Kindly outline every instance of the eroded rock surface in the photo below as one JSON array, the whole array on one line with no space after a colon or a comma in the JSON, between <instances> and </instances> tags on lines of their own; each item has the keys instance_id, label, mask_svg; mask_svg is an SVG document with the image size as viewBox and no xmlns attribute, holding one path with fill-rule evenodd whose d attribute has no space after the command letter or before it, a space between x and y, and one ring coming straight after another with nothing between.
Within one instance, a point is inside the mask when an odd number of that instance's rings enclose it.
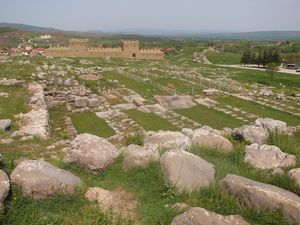
<instances>
[{"instance_id":1,"label":"eroded rock surface","mask_svg":"<svg viewBox=\"0 0 300 225\"><path fill-rule=\"evenodd\" d=\"M255 122L255 126L264 128L265 129L269 132L274 133L276 132L281 133L286 133L288 129L287 126L288 125L284 122L279 120L275 120L270 118L258 118Z\"/></svg>"},{"instance_id":2,"label":"eroded rock surface","mask_svg":"<svg viewBox=\"0 0 300 225\"><path fill-rule=\"evenodd\" d=\"M296 157L293 155L288 154L281 151L278 147L269 145L258 145L257 143L246 146L246 152L245 156L244 161L259 169L272 169L284 167L293 166L296 164Z\"/></svg>"},{"instance_id":3,"label":"eroded rock surface","mask_svg":"<svg viewBox=\"0 0 300 225\"><path fill-rule=\"evenodd\" d=\"M35 199L41 199L49 197L61 192L65 194L69 194L74 193L75 189L81 185L81 181L80 178L67 171L60 169L45 161L37 160L27 160L21 162L15 169L11 175L11 183L20 186L22 190L23 195L31 197Z\"/></svg>"},{"instance_id":4,"label":"eroded rock surface","mask_svg":"<svg viewBox=\"0 0 300 225\"><path fill-rule=\"evenodd\" d=\"M238 128L234 129L233 134L232 132L233 137L239 140L243 140L250 143L255 143L262 144L266 143L267 139L268 139L269 135L268 131L262 127L259 127L251 125L245 125Z\"/></svg>"},{"instance_id":5,"label":"eroded rock surface","mask_svg":"<svg viewBox=\"0 0 300 225\"><path fill-rule=\"evenodd\" d=\"M70 146L66 151L64 161L70 163L75 163L82 167L89 169L96 172L103 171L118 157L119 151L109 142L105 139L97 136L85 133L83 134L77 135L75 139L71 141Z\"/></svg>"},{"instance_id":6,"label":"eroded rock surface","mask_svg":"<svg viewBox=\"0 0 300 225\"><path fill-rule=\"evenodd\" d=\"M155 100L162 106L169 109L179 109L190 108L196 105L193 101L193 97L188 95L174 95L172 96L155 96Z\"/></svg>"},{"instance_id":7,"label":"eroded rock surface","mask_svg":"<svg viewBox=\"0 0 300 225\"><path fill-rule=\"evenodd\" d=\"M197 156L185 151L179 151L175 152L171 151L163 154L160 160L162 172L165 180L175 187L179 192L183 191L187 191L189 192L194 191L202 187L208 186L210 183L214 181L214 177L215 171L214 165Z\"/></svg>"},{"instance_id":8,"label":"eroded rock surface","mask_svg":"<svg viewBox=\"0 0 300 225\"><path fill-rule=\"evenodd\" d=\"M247 207L249 207L259 212L266 210L270 210L275 212L280 210L287 219L292 222L296 222L296 224L300 224L300 197L293 193L275 186L263 183L258 182L242 177L236 175L228 174L224 179L220 181L220 185L223 190L232 194L236 196L240 201L243 204Z\"/></svg>"},{"instance_id":9,"label":"eroded rock surface","mask_svg":"<svg viewBox=\"0 0 300 225\"><path fill-rule=\"evenodd\" d=\"M4 171L0 170L0 209L1 211L4 207L4 202L9 192L10 188L10 183L9 179L7 175Z\"/></svg>"},{"instance_id":10,"label":"eroded rock surface","mask_svg":"<svg viewBox=\"0 0 300 225\"><path fill-rule=\"evenodd\" d=\"M225 216L212 212L209 211L203 208L197 207L190 209L184 213L174 218L171 224L172 225L251 225L247 222L241 217L237 215L233 215Z\"/></svg>"}]
</instances>

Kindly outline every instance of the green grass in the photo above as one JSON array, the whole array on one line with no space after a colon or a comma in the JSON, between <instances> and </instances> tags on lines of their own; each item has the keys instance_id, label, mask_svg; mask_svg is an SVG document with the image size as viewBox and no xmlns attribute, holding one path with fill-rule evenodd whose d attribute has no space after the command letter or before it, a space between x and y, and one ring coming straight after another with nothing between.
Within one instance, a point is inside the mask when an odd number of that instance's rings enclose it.
<instances>
[{"instance_id":1,"label":"green grass","mask_svg":"<svg viewBox=\"0 0 300 225\"><path fill-rule=\"evenodd\" d=\"M106 123L106 121L98 117L95 113L91 112L85 112L81 113L75 113L71 115L70 115L72 122L78 133L87 133L96 135L102 137L106 138L111 136L115 134L114 130Z\"/></svg>"},{"instance_id":2,"label":"green grass","mask_svg":"<svg viewBox=\"0 0 300 225\"><path fill-rule=\"evenodd\" d=\"M270 81L269 77L266 73L265 71L253 70L245 69L227 68L229 72L231 72L229 71L235 72L233 76L232 74L232 79L245 83L245 82L253 84L256 83L268 86L273 86L277 88L282 88L280 84L284 85L287 88L283 89L286 91L290 89L293 90L300 87L300 76L295 75L291 74L279 73L275 73L273 82Z\"/></svg>"},{"instance_id":3,"label":"green grass","mask_svg":"<svg viewBox=\"0 0 300 225\"><path fill-rule=\"evenodd\" d=\"M233 53L229 53L223 52L219 53L207 52L206 55L209 61L215 64L231 65L234 64L240 64L241 56L240 54Z\"/></svg>"},{"instance_id":4,"label":"green grass","mask_svg":"<svg viewBox=\"0 0 300 225\"><path fill-rule=\"evenodd\" d=\"M292 126L300 124L300 117L293 115L289 113L285 112L266 106L250 101L243 100L232 96L221 96L216 98L217 101L223 104L230 105L241 109L247 112L252 113L261 117L265 117L272 118L277 120L281 120L287 122L287 124Z\"/></svg>"},{"instance_id":5,"label":"green grass","mask_svg":"<svg viewBox=\"0 0 300 225\"><path fill-rule=\"evenodd\" d=\"M124 112L128 115L147 131L153 131L166 130L175 131L180 129L173 125L165 119L164 119L153 113L147 113L141 112L135 109L131 109Z\"/></svg>"},{"instance_id":6,"label":"green grass","mask_svg":"<svg viewBox=\"0 0 300 225\"><path fill-rule=\"evenodd\" d=\"M233 117L222 112L217 111L217 110L200 105L198 105L188 109L179 109L175 110L176 112L181 114L203 125L207 125L213 127L211 128L220 129L227 127L233 128L238 127L244 124L243 121L241 121Z\"/></svg>"},{"instance_id":7,"label":"green grass","mask_svg":"<svg viewBox=\"0 0 300 225\"><path fill-rule=\"evenodd\" d=\"M0 97L0 119L11 119L12 121L12 130L16 130L17 126L16 122L15 115L22 113L25 113L29 111L29 107L28 107L27 103L29 100L29 96L27 91L26 88L18 87L8 87L0 86L0 92L5 92L9 94L9 96L7 97Z\"/></svg>"},{"instance_id":8,"label":"green grass","mask_svg":"<svg viewBox=\"0 0 300 225\"><path fill-rule=\"evenodd\" d=\"M154 87L150 84L139 81L137 81L127 77L128 76L118 74L116 73L106 73L102 75L104 76L102 77L113 80L118 80L120 84L124 85L129 88L136 92L145 98L149 100L152 100L155 95L166 95L166 92L163 91L158 88Z\"/></svg>"}]
</instances>

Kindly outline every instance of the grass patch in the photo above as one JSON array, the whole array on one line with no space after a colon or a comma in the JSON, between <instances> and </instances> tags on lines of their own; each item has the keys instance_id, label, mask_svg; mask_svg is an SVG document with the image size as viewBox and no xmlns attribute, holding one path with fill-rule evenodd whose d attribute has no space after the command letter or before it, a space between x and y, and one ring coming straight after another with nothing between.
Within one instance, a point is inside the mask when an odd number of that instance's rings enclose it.
<instances>
[{"instance_id":1,"label":"grass patch","mask_svg":"<svg viewBox=\"0 0 300 225\"><path fill-rule=\"evenodd\" d=\"M103 76L105 78L114 80L118 80L120 84L124 85L129 88L140 94L140 95L149 100L154 99L152 98L156 95L166 95L167 93L163 91L158 88L154 87L150 84L139 81L137 81L127 77L128 76L118 74L116 73L104 73Z\"/></svg>"},{"instance_id":2,"label":"grass patch","mask_svg":"<svg viewBox=\"0 0 300 225\"><path fill-rule=\"evenodd\" d=\"M244 124L244 122L222 112L220 112L214 109L209 108L205 106L199 105L198 105L191 108L185 109L179 109L175 110L176 112L181 114L201 124L210 126L213 128L217 129L221 129L225 127L228 127L233 128L238 127Z\"/></svg>"},{"instance_id":3,"label":"grass patch","mask_svg":"<svg viewBox=\"0 0 300 225\"><path fill-rule=\"evenodd\" d=\"M231 65L236 64L240 64L241 59L241 55L240 54L232 53L228 53L224 52L220 53L207 52L206 55L209 61L215 64Z\"/></svg>"},{"instance_id":4,"label":"grass patch","mask_svg":"<svg viewBox=\"0 0 300 225\"><path fill-rule=\"evenodd\" d=\"M135 109L131 109L124 112L128 115L146 130L149 131L153 131L166 130L175 131L180 129L176 127L166 120L153 113L147 113L141 112Z\"/></svg>"},{"instance_id":5,"label":"grass patch","mask_svg":"<svg viewBox=\"0 0 300 225\"><path fill-rule=\"evenodd\" d=\"M85 133L93 134L101 137L106 138L114 135L115 133L113 129L107 124L105 120L100 118L93 112L84 112L82 113L75 113L70 115L73 124L76 129L80 134Z\"/></svg>"},{"instance_id":6,"label":"grass patch","mask_svg":"<svg viewBox=\"0 0 300 225\"><path fill-rule=\"evenodd\" d=\"M252 113L259 116L264 117L272 118L277 120L281 120L287 122L288 125L292 125L292 126L300 124L300 117L291 114L287 112L285 112L266 106L261 105L261 104L250 101L243 100L232 96L221 96L216 98L217 101L223 104L230 105L241 109L247 112Z\"/></svg>"}]
</instances>

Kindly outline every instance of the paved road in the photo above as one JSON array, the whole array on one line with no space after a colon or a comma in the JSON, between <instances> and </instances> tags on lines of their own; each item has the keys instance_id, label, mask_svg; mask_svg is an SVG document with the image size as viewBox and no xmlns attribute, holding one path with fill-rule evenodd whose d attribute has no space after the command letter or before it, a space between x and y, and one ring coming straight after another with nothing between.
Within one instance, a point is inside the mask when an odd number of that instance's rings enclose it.
<instances>
[{"instance_id":1,"label":"paved road","mask_svg":"<svg viewBox=\"0 0 300 225\"><path fill-rule=\"evenodd\" d=\"M243 69L256 70L264 71L266 70L262 68L250 67L246 67L239 65L228 65L216 64L216 66L226 67L237 68ZM300 72L296 72L295 70L291 70L283 68L280 68L279 72L284 73L299 75L300 75Z\"/></svg>"}]
</instances>

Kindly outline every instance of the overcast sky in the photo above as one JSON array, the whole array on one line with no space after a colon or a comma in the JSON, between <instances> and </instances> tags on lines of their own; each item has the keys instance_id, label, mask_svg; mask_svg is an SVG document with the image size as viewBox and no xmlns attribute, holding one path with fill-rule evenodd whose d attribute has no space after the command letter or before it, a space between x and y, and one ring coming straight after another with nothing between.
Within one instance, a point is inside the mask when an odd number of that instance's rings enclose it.
<instances>
[{"instance_id":1,"label":"overcast sky","mask_svg":"<svg viewBox=\"0 0 300 225\"><path fill-rule=\"evenodd\" d=\"M280 30L300 30L300 0L0 0L0 22L9 22L52 27L68 30L96 30L119 29L135 28L158 29L191 29L214 30L241 31Z\"/></svg>"}]
</instances>

